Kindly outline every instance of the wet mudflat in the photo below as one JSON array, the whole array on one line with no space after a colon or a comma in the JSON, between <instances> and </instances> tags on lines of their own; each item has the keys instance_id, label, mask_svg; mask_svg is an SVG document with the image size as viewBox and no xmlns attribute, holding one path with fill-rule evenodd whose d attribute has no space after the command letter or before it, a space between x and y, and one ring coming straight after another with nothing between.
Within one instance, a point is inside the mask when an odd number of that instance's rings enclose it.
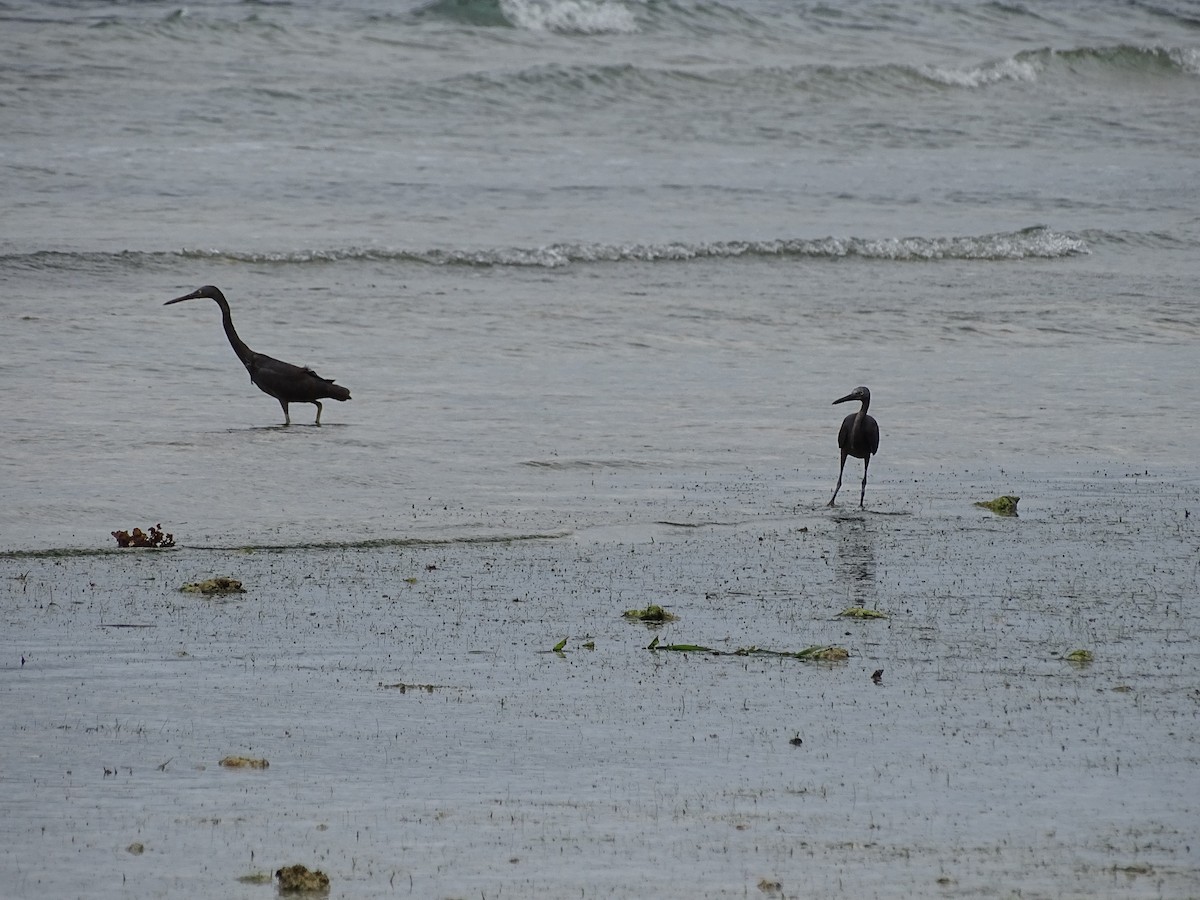
<instances>
[{"instance_id":1,"label":"wet mudflat","mask_svg":"<svg viewBox=\"0 0 1200 900\"><path fill-rule=\"evenodd\" d=\"M1194 896L1200 892L1197 822L1200 617L1199 486L1187 475L1096 474L1093 478L1024 479L1019 518L1003 518L971 505L997 492L959 478L873 486L870 511L781 506L775 480L747 475L679 487L672 512L521 540L465 539L358 546L144 550L85 555L10 554L0 559L1 864L11 897L266 897L276 889L259 877L296 862L329 874L332 897ZM656 636L664 644L791 651L832 644L850 651L844 663L647 649ZM245 593L198 595L178 588L219 574L241 580ZM654 602L679 618L656 627L621 616ZM849 606L881 610L887 619L839 618ZM219 766L229 755L268 761L267 768ZM1090 664L1065 659L1082 648Z\"/></svg>"}]
</instances>

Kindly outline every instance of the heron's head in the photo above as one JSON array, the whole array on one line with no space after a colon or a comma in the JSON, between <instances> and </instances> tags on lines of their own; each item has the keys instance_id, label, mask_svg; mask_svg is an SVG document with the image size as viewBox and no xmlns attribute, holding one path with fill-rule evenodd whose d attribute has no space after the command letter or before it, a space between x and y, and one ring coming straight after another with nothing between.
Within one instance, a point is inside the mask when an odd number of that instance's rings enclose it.
<instances>
[{"instance_id":1,"label":"heron's head","mask_svg":"<svg viewBox=\"0 0 1200 900\"><path fill-rule=\"evenodd\" d=\"M848 394L834 401L833 405L845 402L858 400L866 403L870 403L870 392L868 388L864 386L858 386Z\"/></svg>"},{"instance_id":2,"label":"heron's head","mask_svg":"<svg viewBox=\"0 0 1200 900\"><path fill-rule=\"evenodd\" d=\"M212 299L218 302L223 302L225 298L221 291L216 287L212 285L206 285L186 295L165 302L164 305L169 305L191 299L202 298Z\"/></svg>"}]
</instances>

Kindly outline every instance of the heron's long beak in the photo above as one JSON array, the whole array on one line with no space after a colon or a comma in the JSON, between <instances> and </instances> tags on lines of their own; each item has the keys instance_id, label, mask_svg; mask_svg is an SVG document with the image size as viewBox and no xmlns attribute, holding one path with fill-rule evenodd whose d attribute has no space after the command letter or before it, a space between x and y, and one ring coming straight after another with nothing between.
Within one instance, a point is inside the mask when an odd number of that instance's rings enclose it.
<instances>
[{"instance_id":1,"label":"heron's long beak","mask_svg":"<svg viewBox=\"0 0 1200 900\"><path fill-rule=\"evenodd\" d=\"M842 397L834 401L831 405L834 405L853 400L859 399L853 392L852 393ZM180 299L186 299L185 297Z\"/></svg>"},{"instance_id":2,"label":"heron's long beak","mask_svg":"<svg viewBox=\"0 0 1200 900\"><path fill-rule=\"evenodd\" d=\"M169 305L190 299L193 299L201 296L199 291L195 291L184 296L179 297L165 302L163 305Z\"/></svg>"}]
</instances>

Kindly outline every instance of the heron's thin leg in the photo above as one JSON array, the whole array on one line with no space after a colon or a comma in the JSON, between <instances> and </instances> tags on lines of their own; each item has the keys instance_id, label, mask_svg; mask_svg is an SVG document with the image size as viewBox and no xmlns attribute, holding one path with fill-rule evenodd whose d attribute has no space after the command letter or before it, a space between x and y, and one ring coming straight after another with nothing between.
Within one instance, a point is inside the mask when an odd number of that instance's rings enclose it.
<instances>
[{"instance_id":1,"label":"heron's thin leg","mask_svg":"<svg viewBox=\"0 0 1200 900\"><path fill-rule=\"evenodd\" d=\"M316 426L320 426L320 420L323 407L319 401L313 401L313 402L317 409L316 418L315 422Z\"/></svg>"},{"instance_id":2,"label":"heron's thin leg","mask_svg":"<svg viewBox=\"0 0 1200 900\"><path fill-rule=\"evenodd\" d=\"M285 426L290 426L290 422L289 405L287 401L279 400L280 403L285 416Z\"/></svg>"},{"instance_id":3,"label":"heron's thin leg","mask_svg":"<svg viewBox=\"0 0 1200 900\"><path fill-rule=\"evenodd\" d=\"M867 484L867 474L869 466L870 456L869 453L864 459L864 472L860 494L860 508L864 508L865 489Z\"/></svg>"},{"instance_id":4,"label":"heron's thin leg","mask_svg":"<svg viewBox=\"0 0 1200 900\"><path fill-rule=\"evenodd\" d=\"M842 484L842 478L845 462L847 457L847 453L843 451L841 457L838 480L833 495L827 505L827 507L834 507L837 494Z\"/></svg>"}]
</instances>

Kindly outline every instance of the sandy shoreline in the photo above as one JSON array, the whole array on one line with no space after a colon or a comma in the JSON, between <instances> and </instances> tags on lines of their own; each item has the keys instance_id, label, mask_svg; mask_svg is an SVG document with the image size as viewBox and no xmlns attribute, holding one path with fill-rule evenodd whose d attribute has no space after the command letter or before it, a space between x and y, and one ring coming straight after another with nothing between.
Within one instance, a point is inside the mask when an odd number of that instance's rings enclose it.
<instances>
[{"instance_id":1,"label":"sandy shoreline","mask_svg":"<svg viewBox=\"0 0 1200 900\"><path fill-rule=\"evenodd\" d=\"M74 556L8 555L0 559L0 676L6 714L0 733L6 800L0 868L15 897L263 896L269 888L236 879L297 862L330 874L333 896L905 896L1189 896L1200 892L1200 850L1194 839L1198 774L1194 724L1200 703L1192 658L1200 647L1195 480L1116 477L1035 484L1015 520L972 509L966 499L880 511L809 508L695 525L647 518L540 539L315 549L170 551ZM851 658L841 663L646 650L655 635L664 643L795 651L817 644L845 646ZM178 592L180 584L218 573L242 579L248 593L213 599ZM623 620L622 610L660 602L680 619L655 629ZM229 753L269 759L266 771L228 771L216 764ZM888 619L855 622L836 615L853 604L882 610ZM1075 648L1095 654L1086 666L1063 660Z\"/></svg>"}]
</instances>

